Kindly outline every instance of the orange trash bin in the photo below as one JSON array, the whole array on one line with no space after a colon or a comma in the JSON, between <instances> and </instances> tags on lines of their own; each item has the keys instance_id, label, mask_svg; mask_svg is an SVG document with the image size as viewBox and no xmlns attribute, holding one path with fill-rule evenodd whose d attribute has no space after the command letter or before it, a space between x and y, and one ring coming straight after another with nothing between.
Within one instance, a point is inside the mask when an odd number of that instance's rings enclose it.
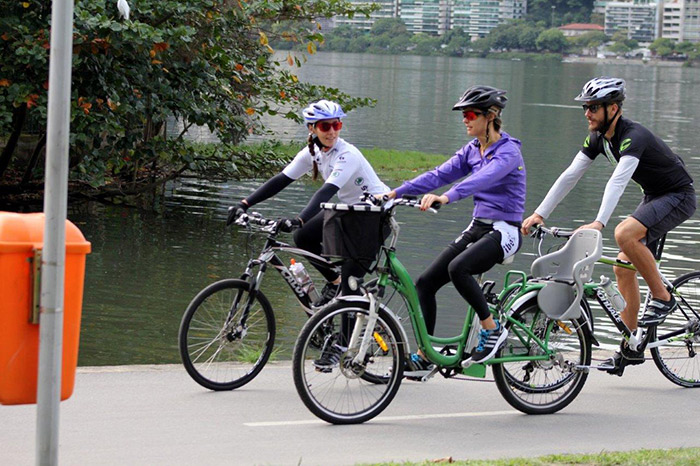
<instances>
[{"instance_id":1,"label":"orange trash bin","mask_svg":"<svg viewBox=\"0 0 700 466\"><path fill-rule=\"evenodd\" d=\"M27 404L36 403L37 391L39 344L39 327L38 322L41 251L43 247L44 213L22 214L0 211L0 404ZM85 258L91 247L77 227L66 220L66 243L62 363L61 384L61 401L69 398L73 391L77 364L85 266Z\"/></svg>"}]
</instances>

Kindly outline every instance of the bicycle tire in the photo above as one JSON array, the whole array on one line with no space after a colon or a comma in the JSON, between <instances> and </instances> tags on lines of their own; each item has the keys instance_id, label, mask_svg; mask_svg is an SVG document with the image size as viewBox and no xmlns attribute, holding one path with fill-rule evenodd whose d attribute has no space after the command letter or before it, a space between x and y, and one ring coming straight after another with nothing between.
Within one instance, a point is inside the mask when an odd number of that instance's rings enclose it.
<instances>
[{"instance_id":1,"label":"bicycle tire","mask_svg":"<svg viewBox=\"0 0 700 466\"><path fill-rule=\"evenodd\" d=\"M700 355L696 353L700 348L700 333L687 332L670 343L650 349L652 357L657 367L665 377L675 384L684 387L691 388L700 387ZM683 275L673 281L678 306L662 323L650 328L650 342L662 341L665 335L688 326L691 319L700 320L700 271L695 271Z\"/></svg>"},{"instance_id":2,"label":"bicycle tire","mask_svg":"<svg viewBox=\"0 0 700 466\"><path fill-rule=\"evenodd\" d=\"M559 326L558 321L550 320L538 306L536 299L531 299L512 312L512 318L526 324L542 341L548 329L551 335L546 342L549 348L558 348L556 360L536 361L524 361L494 364L492 368L495 381L500 393L511 406L527 414L551 414L564 408L574 400L585 384L588 374L586 370L572 371L570 366L591 365L591 339L583 319L571 320ZM508 320L506 327L509 331L505 345L497 352L497 357L520 356L530 356L543 353L539 345L529 341L528 335Z\"/></svg>"},{"instance_id":3,"label":"bicycle tire","mask_svg":"<svg viewBox=\"0 0 700 466\"><path fill-rule=\"evenodd\" d=\"M368 315L370 303L359 301L341 301L331 304L311 317L303 327L295 345L293 356L293 374L295 386L300 397L308 409L319 418L333 424L358 424L374 418L390 404L397 392L403 375L404 351L398 325L385 310L380 308L374 330L380 337L387 350L382 349L379 343L371 345L368 356L362 364L351 364L355 349L347 347L347 330L343 331L343 320L354 322L357 315ZM331 367L318 368L321 356L336 350L336 356ZM325 344L319 349L315 341L324 340Z\"/></svg>"},{"instance_id":4,"label":"bicycle tire","mask_svg":"<svg viewBox=\"0 0 700 466\"><path fill-rule=\"evenodd\" d=\"M267 362L272 352L276 331L273 309L266 297L259 290L251 306L244 330L233 326L238 322L249 296L250 284L246 281L235 279L226 279L214 283L206 287L196 295L184 313L178 333L180 355L187 373L199 384L211 390L219 391L236 389L246 384L255 378Z\"/></svg>"}]
</instances>

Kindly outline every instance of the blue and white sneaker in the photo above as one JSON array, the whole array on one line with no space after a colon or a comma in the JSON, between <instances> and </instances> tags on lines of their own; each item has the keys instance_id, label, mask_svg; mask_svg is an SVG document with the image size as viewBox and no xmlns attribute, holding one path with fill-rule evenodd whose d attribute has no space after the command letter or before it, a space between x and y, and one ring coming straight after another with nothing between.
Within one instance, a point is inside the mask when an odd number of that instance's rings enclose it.
<instances>
[{"instance_id":1,"label":"blue and white sneaker","mask_svg":"<svg viewBox=\"0 0 700 466\"><path fill-rule=\"evenodd\" d=\"M507 338L508 332L497 320L496 323L498 328L489 330L483 329L480 331L478 344L471 358L471 363L480 363L493 358L498 350L504 345Z\"/></svg>"}]
</instances>

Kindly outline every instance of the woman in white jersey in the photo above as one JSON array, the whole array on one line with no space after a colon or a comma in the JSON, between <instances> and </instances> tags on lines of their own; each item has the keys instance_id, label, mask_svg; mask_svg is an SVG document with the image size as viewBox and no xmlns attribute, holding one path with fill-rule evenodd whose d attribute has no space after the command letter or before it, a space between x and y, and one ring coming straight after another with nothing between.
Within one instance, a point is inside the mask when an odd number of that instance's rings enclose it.
<instances>
[{"instance_id":1,"label":"woman in white jersey","mask_svg":"<svg viewBox=\"0 0 700 466\"><path fill-rule=\"evenodd\" d=\"M323 230L323 213L319 204L329 201L336 193L340 203L356 204L363 193L379 194L387 192L388 188L378 177L369 163L357 148L339 137L343 125L341 119L346 116L342 109L336 102L321 100L304 109L302 113L306 124L310 132L307 146L299 152L288 166L280 173L271 178L251 194L229 210L227 225L233 223L238 216L252 206L277 194L290 184L305 174L311 172L314 180L321 174L326 183L313 195L305 208L296 217L280 219L280 230L288 232L294 231L294 242L299 248L321 255ZM340 276L329 276L329 271L318 268L328 282L315 305L320 306L331 300L337 293L340 282Z\"/></svg>"}]
</instances>

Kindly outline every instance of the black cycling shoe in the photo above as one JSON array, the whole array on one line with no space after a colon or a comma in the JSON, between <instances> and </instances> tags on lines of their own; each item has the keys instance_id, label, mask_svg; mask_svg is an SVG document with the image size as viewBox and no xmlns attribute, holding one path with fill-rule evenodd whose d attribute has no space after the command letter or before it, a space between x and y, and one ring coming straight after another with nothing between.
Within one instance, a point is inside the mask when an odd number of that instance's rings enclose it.
<instances>
[{"instance_id":1,"label":"black cycling shoe","mask_svg":"<svg viewBox=\"0 0 700 466\"><path fill-rule=\"evenodd\" d=\"M332 343L326 347L319 358L313 361L313 364L316 369L316 371L326 373L332 372L333 368L338 367L341 358L345 351L347 351L347 347L344 347L336 343Z\"/></svg>"},{"instance_id":2,"label":"black cycling shoe","mask_svg":"<svg viewBox=\"0 0 700 466\"><path fill-rule=\"evenodd\" d=\"M664 301L657 299L652 299L646 307L643 317L639 320L638 325L644 327L656 325L660 323L676 308L677 304L673 296L672 295L670 301Z\"/></svg>"},{"instance_id":3,"label":"black cycling shoe","mask_svg":"<svg viewBox=\"0 0 700 466\"><path fill-rule=\"evenodd\" d=\"M626 341L623 341L620 346L620 350L616 351L611 358L609 358L602 363L599 369L613 375L623 376L625 366L638 365L644 363L645 359L643 351L634 351L630 349Z\"/></svg>"},{"instance_id":4,"label":"black cycling shoe","mask_svg":"<svg viewBox=\"0 0 700 466\"><path fill-rule=\"evenodd\" d=\"M313 304L314 307L320 307L324 306L334 299L338 293L340 288L340 284L334 284L330 282L327 282L320 294L320 296Z\"/></svg>"},{"instance_id":5,"label":"black cycling shoe","mask_svg":"<svg viewBox=\"0 0 700 466\"><path fill-rule=\"evenodd\" d=\"M623 359L624 359L620 351L615 351L612 357L609 358L602 362L602 364L597 368L600 370L608 373L614 375L622 376L624 371L625 364Z\"/></svg>"},{"instance_id":6,"label":"black cycling shoe","mask_svg":"<svg viewBox=\"0 0 700 466\"><path fill-rule=\"evenodd\" d=\"M417 353L412 353L409 357L410 361L405 361L404 371L403 376L409 380L421 381L423 377L431 373L435 366L422 358Z\"/></svg>"}]
</instances>

